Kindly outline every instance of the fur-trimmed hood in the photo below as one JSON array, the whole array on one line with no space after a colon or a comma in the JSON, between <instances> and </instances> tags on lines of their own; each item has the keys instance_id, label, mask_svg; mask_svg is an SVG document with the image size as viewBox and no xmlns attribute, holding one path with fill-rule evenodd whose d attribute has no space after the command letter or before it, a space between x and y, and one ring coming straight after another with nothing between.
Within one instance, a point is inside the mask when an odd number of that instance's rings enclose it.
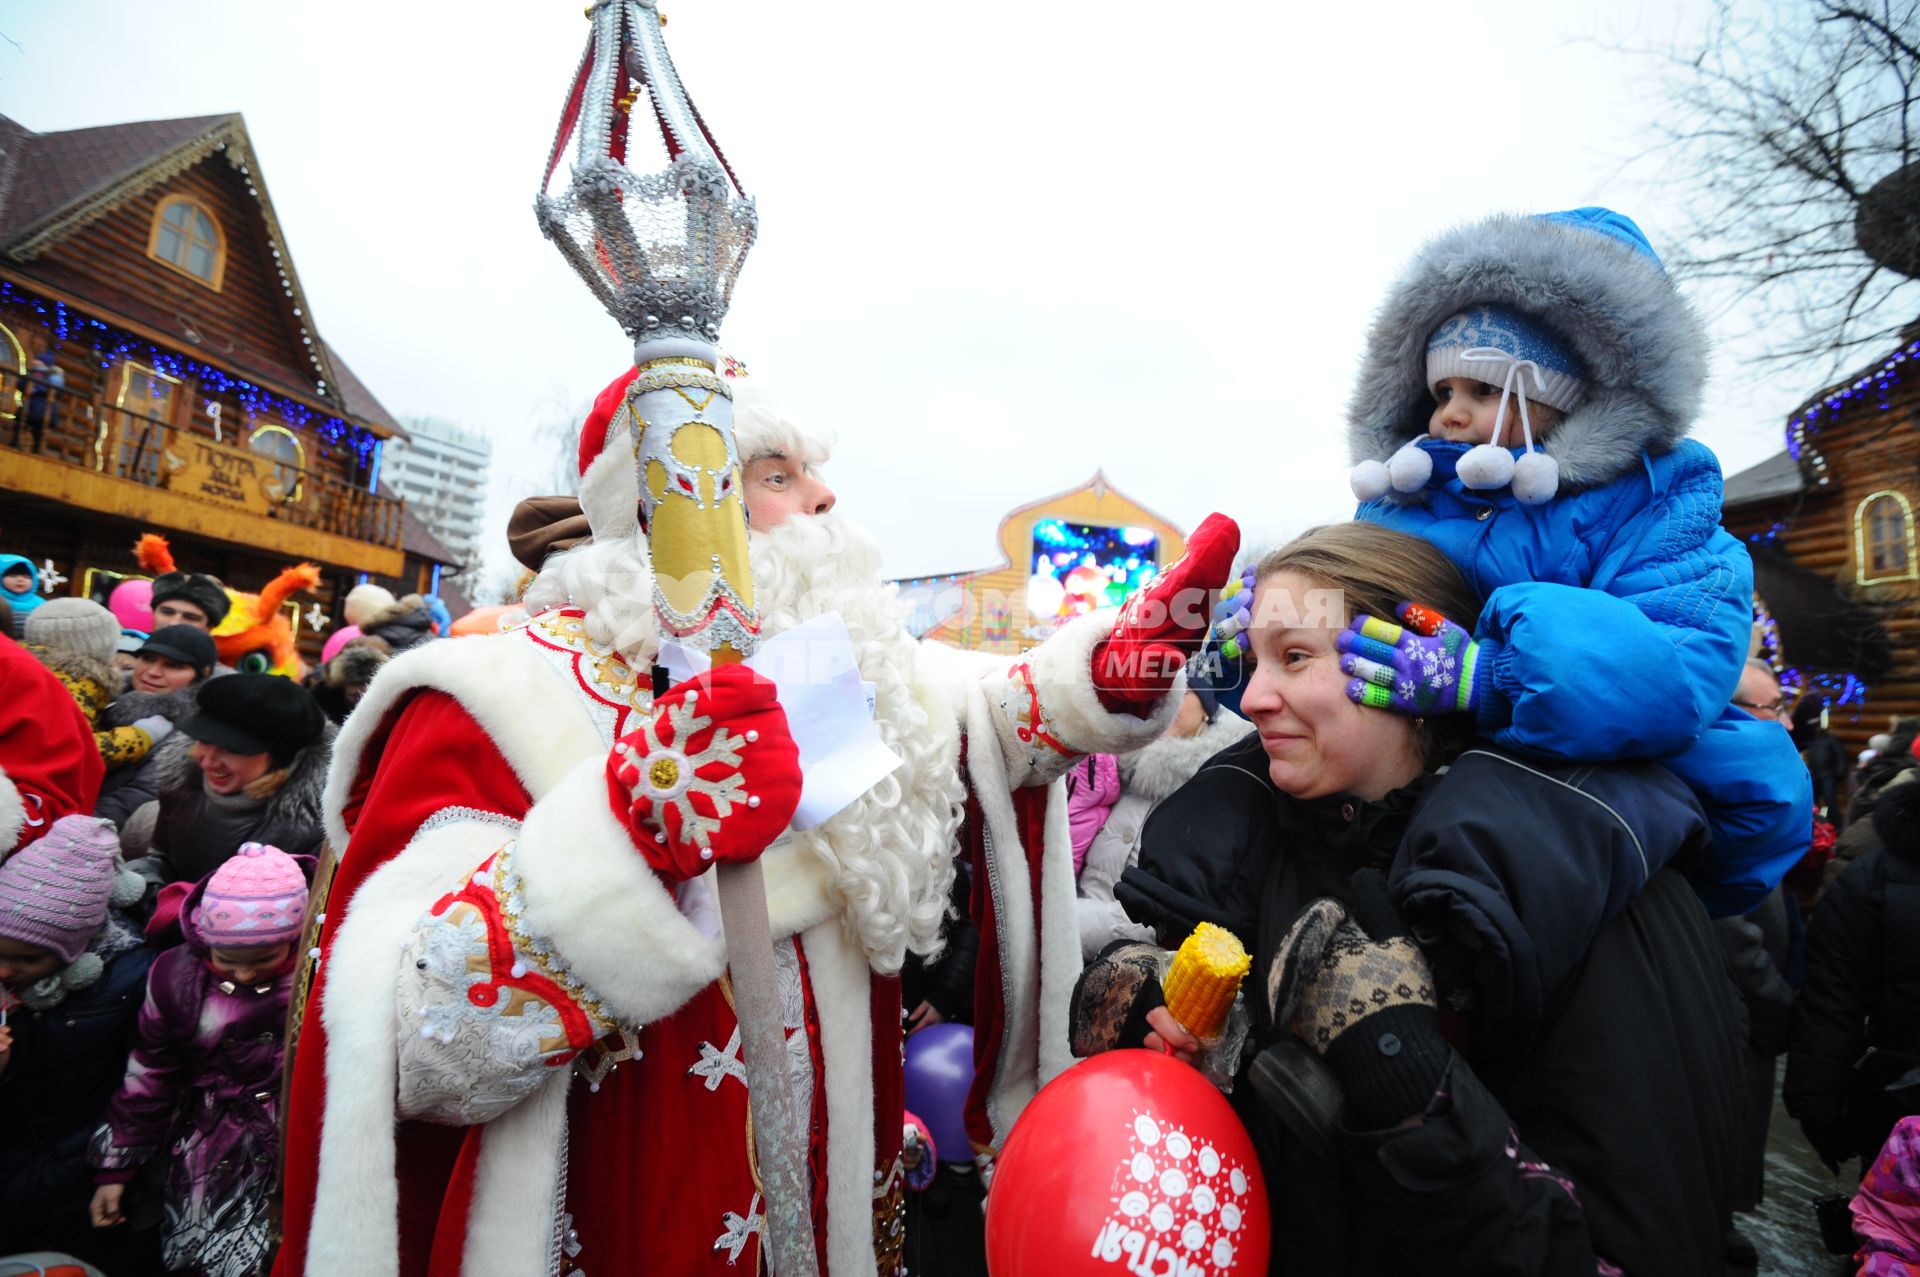
<instances>
[{"instance_id":1,"label":"fur-trimmed hood","mask_svg":"<svg viewBox=\"0 0 1920 1277\"><path fill-rule=\"evenodd\" d=\"M330 688L342 691L352 685L366 686L391 658L390 648L383 640L371 636L348 643L324 667L324 682Z\"/></svg>"},{"instance_id":2,"label":"fur-trimmed hood","mask_svg":"<svg viewBox=\"0 0 1920 1277\"><path fill-rule=\"evenodd\" d=\"M289 766L280 772L270 772L254 785L280 778L266 799L262 828L283 829L291 827L322 830L322 798L337 725L327 722L320 738L297 752ZM183 732L175 732L154 753L159 794L178 790L199 793L203 788L203 774L189 752L194 741Z\"/></svg>"},{"instance_id":3,"label":"fur-trimmed hood","mask_svg":"<svg viewBox=\"0 0 1920 1277\"><path fill-rule=\"evenodd\" d=\"M197 692L203 680L170 692L154 694L130 690L123 691L103 712L100 724L102 728L129 726L143 718L158 714L177 726L195 711Z\"/></svg>"},{"instance_id":4,"label":"fur-trimmed hood","mask_svg":"<svg viewBox=\"0 0 1920 1277\"><path fill-rule=\"evenodd\" d=\"M1130 797L1143 797L1150 804L1157 804L1189 780L1207 760L1251 731L1253 725L1223 707L1213 722L1191 737L1161 736L1135 752L1118 756L1118 765L1125 793Z\"/></svg>"},{"instance_id":5,"label":"fur-trimmed hood","mask_svg":"<svg viewBox=\"0 0 1920 1277\"><path fill-rule=\"evenodd\" d=\"M1434 399L1425 377L1428 336L1445 320L1475 303L1503 305L1536 316L1563 338L1583 363L1587 391L1578 406L1546 436L1543 447L1558 464L1561 491L1606 484L1637 466L1642 451L1665 452L1687 434L1701 405L1708 352L1703 324L1649 251L1629 247L1615 228L1625 220L1601 210L1587 209L1546 219L1505 214L1447 232L1425 246L1391 289L1373 322L1348 413L1351 461L1387 460L1408 441L1425 437Z\"/></svg>"}]
</instances>

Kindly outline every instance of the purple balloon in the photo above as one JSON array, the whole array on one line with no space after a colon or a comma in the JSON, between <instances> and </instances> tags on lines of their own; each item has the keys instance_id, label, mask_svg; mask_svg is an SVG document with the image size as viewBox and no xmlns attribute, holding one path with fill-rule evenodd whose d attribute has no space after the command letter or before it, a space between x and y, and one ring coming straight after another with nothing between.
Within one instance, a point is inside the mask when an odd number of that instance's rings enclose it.
<instances>
[{"instance_id":1,"label":"purple balloon","mask_svg":"<svg viewBox=\"0 0 1920 1277\"><path fill-rule=\"evenodd\" d=\"M971 1163L974 1154L964 1124L965 1102L974 1077L972 1026L942 1023L928 1027L910 1035L905 1041L905 1104L928 1127L939 1162Z\"/></svg>"}]
</instances>

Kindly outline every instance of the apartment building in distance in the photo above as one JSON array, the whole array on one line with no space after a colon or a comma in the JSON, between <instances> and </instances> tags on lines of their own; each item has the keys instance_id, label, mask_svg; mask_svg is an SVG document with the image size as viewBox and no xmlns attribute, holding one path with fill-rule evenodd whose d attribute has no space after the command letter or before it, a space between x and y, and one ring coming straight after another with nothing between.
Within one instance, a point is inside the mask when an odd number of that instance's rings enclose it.
<instances>
[{"instance_id":1,"label":"apartment building in distance","mask_svg":"<svg viewBox=\"0 0 1920 1277\"><path fill-rule=\"evenodd\" d=\"M464 580L482 564L482 523L487 492L492 446L489 438L439 418L413 418L407 425L409 437L387 448L381 477L384 486L406 501L409 512L421 520L457 559L458 566L452 574Z\"/></svg>"}]
</instances>

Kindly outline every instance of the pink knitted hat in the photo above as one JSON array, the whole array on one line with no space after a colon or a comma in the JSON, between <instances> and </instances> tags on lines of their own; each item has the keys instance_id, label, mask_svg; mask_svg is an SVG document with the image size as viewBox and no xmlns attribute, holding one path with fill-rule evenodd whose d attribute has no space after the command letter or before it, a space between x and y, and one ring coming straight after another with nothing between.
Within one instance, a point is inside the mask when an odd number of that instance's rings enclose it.
<instances>
[{"instance_id":1,"label":"pink knitted hat","mask_svg":"<svg viewBox=\"0 0 1920 1277\"><path fill-rule=\"evenodd\" d=\"M0 864L0 936L52 950L65 963L71 963L83 953L107 916L120 842L113 823L88 816L70 815L55 821L46 834Z\"/></svg>"},{"instance_id":2,"label":"pink knitted hat","mask_svg":"<svg viewBox=\"0 0 1920 1277\"><path fill-rule=\"evenodd\" d=\"M192 919L208 948L250 948L274 945L298 938L307 902L308 886L305 876L293 858L277 848L249 841L210 876Z\"/></svg>"}]
</instances>

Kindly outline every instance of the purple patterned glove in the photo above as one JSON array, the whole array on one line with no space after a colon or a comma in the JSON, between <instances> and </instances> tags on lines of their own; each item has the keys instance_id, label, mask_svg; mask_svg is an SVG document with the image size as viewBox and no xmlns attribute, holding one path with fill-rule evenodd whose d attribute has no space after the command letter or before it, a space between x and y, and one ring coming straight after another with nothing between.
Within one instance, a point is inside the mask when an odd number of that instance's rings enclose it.
<instances>
[{"instance_id":1,"label":"purple patterned glove","mask_svg":"<svg viewBox=\"0 0 1920 1277\"><path fill-rule=\"evenodd\" d=\"M1354 676L1346 690L1354 703L1420 717L1479 712L1488 671L1479 661L1479 647L1464 629L1427 606L1407 601L1396 610L1403 625L1361 614L1335 639L1342 671Z\"/></svg>"}]
</instances>

